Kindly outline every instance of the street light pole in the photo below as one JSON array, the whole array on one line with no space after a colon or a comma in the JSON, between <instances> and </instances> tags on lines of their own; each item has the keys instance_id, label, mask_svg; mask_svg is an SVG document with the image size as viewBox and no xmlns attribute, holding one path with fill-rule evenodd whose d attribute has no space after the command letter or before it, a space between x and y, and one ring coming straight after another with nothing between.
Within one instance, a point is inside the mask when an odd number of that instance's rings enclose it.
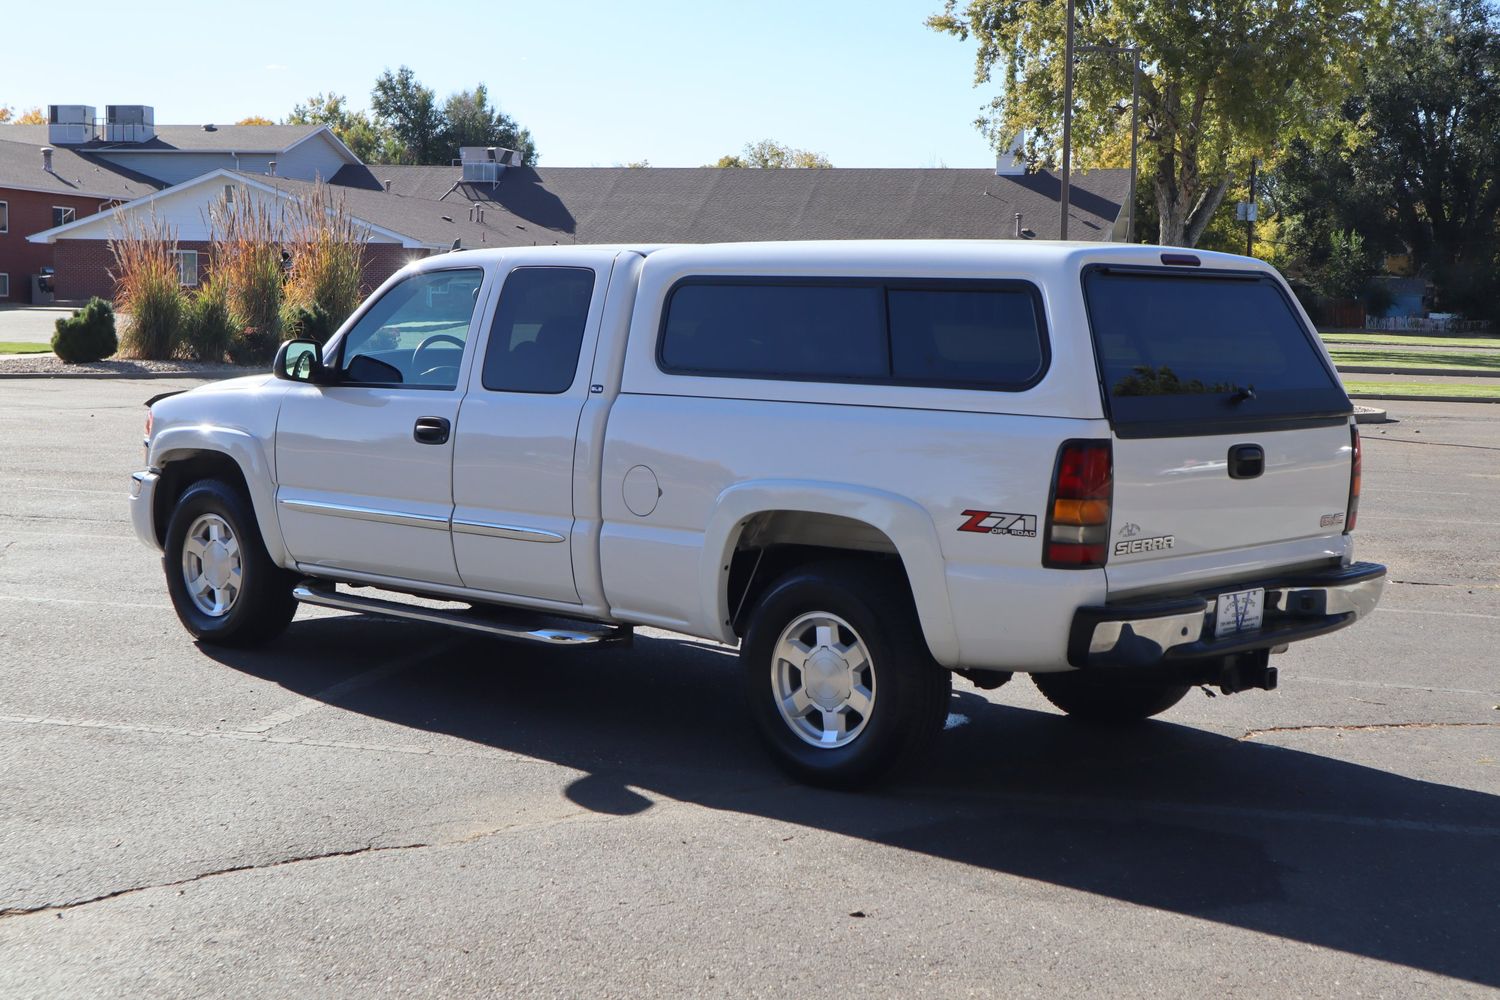
<instances>
[{"instance_id":1,"label":"street light pole","mask_svg":"<svg viewBox=\"0 0 1500 1000\"><path fill-rule=\"evenodd\" d=\"M1073 103L1074 17L1075 0L1067 0L1066 5L1064 92L1063 144L1061 170L1060 227L1060 238L1067 241L1070 201L1070 174L1071 130Z\"/></svg>"}]
</instances>

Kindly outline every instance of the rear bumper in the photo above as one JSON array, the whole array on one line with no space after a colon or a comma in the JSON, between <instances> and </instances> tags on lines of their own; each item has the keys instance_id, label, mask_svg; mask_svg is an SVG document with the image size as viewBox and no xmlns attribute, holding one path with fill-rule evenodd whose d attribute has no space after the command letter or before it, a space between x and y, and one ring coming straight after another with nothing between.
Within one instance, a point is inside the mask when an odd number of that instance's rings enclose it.
<instances>
[{"instance_id":1,"label":"rear bumper","mask_svg":"<svg viewBox=\"0 0 1500 1000\"><path fill-rule=\"evenodd\" d=\"M1336 631L1370 613L1378 603L1385 581L1386 567L1372 563L1356 563L1324 571L1222 584L1209 591L1084 607L1076 611L1069 635L1068 662L1078 668L1145 667L1166 663L1189 663L1267 649ZM1218 594L1264 586L1265 592L1262 628L1215 638L1214 627Z\"/></svg>"},{"instance_id":2,"label":"rear bumper","mask_svg":"<svg viewBox=\"0 0 1500 1000\"><path fill-rule=\"evenodd\" d=\"M160 478L157 472L149 470L133 473L131 478L130 511L132 525L141 541L160 552L162 547L156 536L153 511L155 491Z\"/></svg>"}]
</instances>

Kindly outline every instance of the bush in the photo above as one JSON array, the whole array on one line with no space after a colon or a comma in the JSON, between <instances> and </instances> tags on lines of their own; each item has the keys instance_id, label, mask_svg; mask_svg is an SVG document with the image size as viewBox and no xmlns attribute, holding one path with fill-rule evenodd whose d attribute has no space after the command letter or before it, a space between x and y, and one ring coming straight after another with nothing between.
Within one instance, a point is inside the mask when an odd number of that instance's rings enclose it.
<instances>
[{"instance_id":1,"label":"bush","mask_svg":"<svg viewBox=\"0 0 1500 1000\"><path fill-rule=\"evenodd\" d=\"M281 225L271 208L241 188L235 198L222 197L211 214L214 233L214 280L222 284L236 332L228 347L229 357L237 364L266 364L272 359L281 337L284 274L280 249Z\"/></svg>"},{"instance_id":2,"label":"bush","mask_svg":"<svg viewBox=\"0 0 1500 1000\"><path fill-rule=\"evenodd\" d=\"M300 306L295 309L292 315L285 320L283 325L284 333L287 338L297 338L312 339L320 345L325 343L336 328L329 314L320 304L314 303L311 307Z\"/></svg>"},{"instance_id":3,"label":"bush","mask_svg":"<svg viewBox=\"0 0 1500 1000\"><path fill-rule=\"evenodd\" d=\"M191 360L214 363L222 363L239 330L230 313L227 294L222 283L211 278L198 292L190 297L184 310L183 353Z\"/></svg>"},{"instance_id":4,"label":"bush","mask_svg":"<svg viewBox=\"0 0 1500 1000\"><path fill-rule=\"evenodd\" d=\"M1369 248L1361 233L1356 230L1332 233L1330 253L1320 272L1320 290L1331 298L1348 300L1359 297L1365 290L1370 280L1379 271L1374 248Z\"/></svg>"},{"instance_id":5,"label":"bush","mask_svg":"<svg viewBox=\"0 0 1500 1000\"><path fill-rule=\"evenodd\" d=\"M95 297L82 309L74 312L71 317L56 320L56 331L51 342L53 352L65 363L82 363L102 360L114 354L118 348L113 307L106 300Z\"/></svg>"},{"instance_id":6,"label":"bush","mask_svg":"<svg viewBox=\"0 0 1500 1000\"><path fill-rule=\"evenodd\" d=\"M110 243L117 267L113 273L117 283L117 297L121 310L131 317L120 339L121 354L128 357L159 360L172 358L177 354L182 334L184 305L177 260L172 254L176 248L175 233L153 215L149 220L132 220L117 212L117 222L122 234Z\"/></svg>"},{"instance_id":7,"label":"bush","mask_svg":"<svg viewBox=\"0 0 1500 1000\"><path fill-rule=\"evenodd\" d=\"M320 181L289 210L286 240L290 246L291 262L287 285L288 301L309 310L320 309L327 318L322 326L309 328L301 334L323 343L359 305L367 231L350 216L341 194Z\"/></svg>"}]
</instances>

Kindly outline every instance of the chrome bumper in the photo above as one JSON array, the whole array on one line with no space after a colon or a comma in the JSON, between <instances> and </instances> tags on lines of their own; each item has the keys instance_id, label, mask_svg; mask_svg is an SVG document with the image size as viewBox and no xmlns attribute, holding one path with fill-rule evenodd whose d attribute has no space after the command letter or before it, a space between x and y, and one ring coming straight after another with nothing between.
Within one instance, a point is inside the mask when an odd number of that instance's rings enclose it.
<instances>
[{"instance_id":1,"label":"chrome bumper","mask_svg":"<svg viewBox=\"0 0 1500 1000\"><path fill-rule=\"evenodd\" d=\"M1369 614L1378 603L1385 581L1386 567L1371 563L1358 563L1328 571L1268 580L1230 582L1210 592L1082 608L1075 614L1067 658L1074 667L1147 666L1162 662L1207 659L1270 648L1336 631ZM1260 587L1265 587L1263 623L1260 629L1218 637L1214 635L1218 594Z\"/></svg>"},{"instance_id":2,"label":"chrome bumper","mask_svg":"<svg viewBox=\"0 0 1500 1000\"><path fill-rule=\"evenodd\" d=\"M133 473L131 477L130 510L132 524L138 537L146 544L159 551L163 546L156 536L154 520L154 495L161 476L154 470Z\"/></svg>"}]
</instances>

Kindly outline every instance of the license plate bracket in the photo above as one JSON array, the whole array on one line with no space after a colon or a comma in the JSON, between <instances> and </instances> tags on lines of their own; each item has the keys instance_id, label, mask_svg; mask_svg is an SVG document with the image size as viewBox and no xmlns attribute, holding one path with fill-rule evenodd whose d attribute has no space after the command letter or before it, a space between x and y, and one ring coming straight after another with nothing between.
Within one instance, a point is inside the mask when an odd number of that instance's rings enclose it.
<instances>
[{"instance_id":1,"label":"license plate bracket","mask_svg":"<svg viewBox=\"0 0 1500 1000\"><path fill-rule=\"evenodd\" d=\"M1260 587L1246 590L1219 594L1216 603L1215 637L1220 637L1258 630L1263 623L1265 589Z\"/></svg>"}]
</instances>

